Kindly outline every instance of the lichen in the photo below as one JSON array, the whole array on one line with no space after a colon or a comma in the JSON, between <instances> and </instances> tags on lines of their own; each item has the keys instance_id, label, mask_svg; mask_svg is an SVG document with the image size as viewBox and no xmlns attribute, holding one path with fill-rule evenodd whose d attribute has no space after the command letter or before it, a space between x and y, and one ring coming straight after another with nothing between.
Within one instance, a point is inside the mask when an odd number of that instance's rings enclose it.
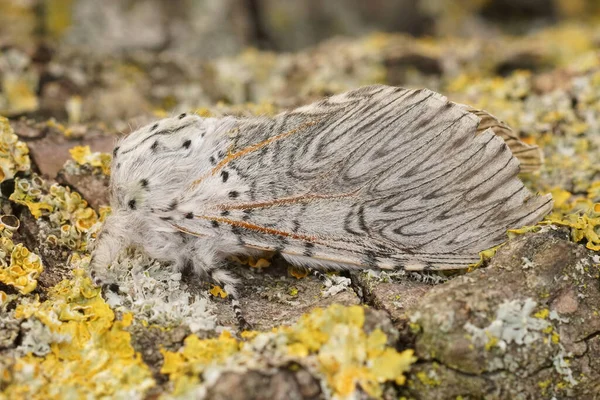
<instances>
[{"instance_id":1,"label":"lichen","mask_svg":"<svg viewBox=\"0 0 600 400\"><path fill-rule=\"evenodd\" d=\"M291 267L288 267L288 274L293 277L297 279L301 279L306 277L307 275L308 277L309 270L306 268L293 266L289 266Z\"/></svg>"},{"instance_id":2,"label":"lichen","mask_svg":"<svg viewBox=\"0 0 600 400\"><path fill-rule=\"evenodd\" d=\"M32 66L31 58L19 49L10 49L0 52L0 114L12 115L35 111L39 105L39 101L36 91L39 80L39 75Z\"/></svg>"},{"instance_id":3,"label":"lichen","mask_svg":"<svg viewBox=\"0 0 600 400\"><path fill-rule=\"evenodd\" d=\"M0 182L14 177L17 172L26 172L30 170L31 162L29 156L29 150L26 144L18 140L18 138L11 127L7 118L0 116Z\"/></svg>"},{"instance_id":4,"label":"lichen","mask_svg":"<svg viewBox=\"0 0 600 400\"><path fill-rule=\"evenodd\" d=\"M34 328L40 322L50 331L46 337L43 329L37 329L35 335L38 347L48 344L51 351L41 358L31 353L16 359L7 371L2 398L20 398L43 399L117 397L129 396L133 393L140 395L155 385L148 368L130 345L130 335L126 329L133 321L132 314L124 314L121 320L115 320L115 314L101 297L99 289L95 287L82 269L74 269L72 279L63 281L48 291L48 299L42 302L37 298L22 298L15 310L15 318L21 319Z\"/></svg>"},{"instance_id":5,"label":"lichen","mask_svg":"<svg viewBox=\"0 0 600 400\"><path fill-rule=\"evenodd\" d=\"M180 395L191 389L193 385L200 382L198 375L202 373L207 367L217 364L223 363L226 359L239 351L241 342L232 337L229 331L224 331L218 338L212 339L199 339L196 335L191 335L186 338L182 350L178 352L161 351L164 357L164 362L160 372L169 375L170 379L175 383L174 390L172 394L176 396Z\"/></svg>"},{"instance_id":6,"label":"lichen","mask_svg":"<svg viewBox=\"0 0 600 400\"><path fill-rule=\"evenodd\" d=\"M21 331L21 322L14 317L14 309L11 307L14 305L14 301L17 299L17 295L10 295L0 290L0 348L7 349L13 347L14 344ZM0 357L0 389L7 375L3 372L7 367L4 363L6 357Z\"/></svg>"},{"instance_id":7,"label":"lichen","mask_svg":"<svg viewBox=\"0 0 600 400\"><path fill-rule=\"evenodd\" d=\"M9 215L2 215L0 218L0 282L13 286L22 294L27 294L33 291L37 286L37 279L43 270L43 266L40 257L36 254L28 250L23 244L19 243L15 245L12 239L13 233L19 226L19 222L16 217Z\"/></svg>"},{"instance_id":8,"label":"lichen","mask_svg":"<svg viewBox=\"0 0 600 400\"><path fill-rule=\"evenodd\" d=\"M526 345L542 338L542 332L551 324L544 318L548 316L543 310L531 316L537 304L533 299L528 298L524 301L514 300L507 300L498 307L495 320L490 323L487 327L479 328L470 323L465 324L464 329L471 334L473 343L477 345L483 345L486 349L499 348L503 353L512 342L518 345Z\"/></svg>"},{"instance_id":9,"label":"lichen","mask_svg":"<svg viewBox=\"0 0 600 400\"><path fill-rule=\"evenodd\" d=\"M111 155L107 153L97 152L92 153L90 147L86 145L87 146L75 146L69 150L71 156L76 163L80 165L88 165L94 169L98 170L105 175L110 175L110 164L112 159Z\"/></svg>"},{"instance_id":10,"label":"lichen","mask_svg":"<svg viewBox=\"0 0 600 400\"><path fill-rule=\"evenodd\" d=\"M404 374L416 360L411 349L400 353L388 345L388 336L377 328L368 334L364 330L364 308L360 306L345 307L340 305L333 305L326 309L316 309L305 315L293 326L276 328L272 332L249 335L248 341L239 341L225 331L216 339L200 339L194 335L187 338L180 352L162 351L166 360L160 372L167 374L174 385L173 396L179 396L196 389L206 378L215 379L218 374L231 369L246 369L259 368L262 362L271 366L288 364L292 361L311 369L324 380L333 398L350 398L359 388L373 398L382 398L384 383L391 382L401 385L405 382Z\"/></svg>"},{"instance_id":11,"label":"lichen","mask_svg":"<svg viewBox=\"0 0 600 400\"><path fill-rule=\"evenodd\" d=\"M27 206L32 215L37 219L43 219L50 223L51 232L47 232L46 241L52 245L62 245L74 250L83 251L87 249L86 235L99 220L98 215L77 192L72 192L70 188L55 184L50 185L34 173L32 178L15 179L15 190L9 198L13 202Z\"/></svg>"},{"instance_id":12,"label":"lichen","mask_svg":"<svg viewBox=\"0 0 600 400\"><path fill-rule=\"evenodd\" d=\"M213 288L209 291L211 295L215 297L226 298L228 294L219 286L217 285L213 285Z\"/></svg>"},{"instance_id":13,"label":"lichen","mask_svg":"<svg viewBox=\"0 0 600 400\"><path fill-rule=\"evenodd\" d=\"M405 382L404 374L415 360L412 349L400 353L387 345L387 337L379 328L368 334L363 331L364 317L364 309L360 306L343 307L338 305L334 305L326 309L317 309L302 317L296 324L289 328L280 328L287 337L287 346L289 354L301 357L314 356L318 361L320 370L334 394L343 398L349 396L359 387L369 395L376 398L382 395L381 383L392 381L400 385Z\"/></svg>"},{"instance_id":14,"label":"lichen","mask_svg":"<svg viewBox=\"0 0 600 400\"><path fill-rule=\"evenodd\" d=\"M123 313L131 312L138 322L145 324L155 324L166 328L184 325L188 326L192 332L207 331L214 331L217 327L214 307L207 297L209 293L203 293L198 290L199 285L190 285L182 280L182 274L138 252L121 252L106 272L104 279L108 282L115 282L118 286L118 292L110 291L106 293L108 305L116 311ZM86 255L76 261L83 269L88 267L90 257Z\"/></svg>"},{"instance_id":15,"label":"lichen","mask_svg":"<svg viewBox=\"0 0 600 400\"><path fill-rule=\"evenodd\" d=\"M571 237L574 242L579 242L584 241L588 249L596 251L600 251L600 203L596 203L583 212L582 211L576 212L563 216L551 216L548 221L555 224L563 226L567 226L571 228Z\"/></svg>"}]
</instances>

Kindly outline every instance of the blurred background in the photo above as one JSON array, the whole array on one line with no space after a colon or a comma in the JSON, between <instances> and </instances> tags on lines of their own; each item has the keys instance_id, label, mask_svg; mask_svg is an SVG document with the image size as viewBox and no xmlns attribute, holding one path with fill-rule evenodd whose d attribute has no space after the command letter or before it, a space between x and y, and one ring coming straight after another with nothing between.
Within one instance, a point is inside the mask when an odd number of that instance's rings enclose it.
<instances>
[{"instance_id":1,"label":"blurred background","mask_svg":"<svg viewBox=\"0 0 600 400\"><path fill-rule=\"evenodd\" d=\"M502 32L520 34L565 20L574 19L593 21L600 10L600 2L592 0L327 0L122 0L0 0L0 42L4 45L29 45L36 40L51 41L58 45L83 47L96 53L108 53L141 49L153 51L176 50L193 56L206 58L233 55L248 47L278 51L296 51L316 44L334 36L360 37L373 32L403 32L416 36L460 36L484 37Z\"/></svg>"},{"instance_id":2,"label":"blurred background","mask_svg":"<svg viewBox=\"0 0 600 400\"><path fill-rule=\"evenodd\" d=\"M54 120L70 124L69 134L77 135L90 127L76 127L81 122L93 122L125 132L150 118L190 109L211 114L217 106L227 112L236 112L235 105L242 105L246 112L269 113L323 96L365 84L380 83L409 86L425 86L448 93L468 94L465 87L483 77L508 76L516 71L544 72L566 65L596 63L600 37L600 0L586 0L270 0L0 0L0 115Z\"/></svg>"}]
</instances>

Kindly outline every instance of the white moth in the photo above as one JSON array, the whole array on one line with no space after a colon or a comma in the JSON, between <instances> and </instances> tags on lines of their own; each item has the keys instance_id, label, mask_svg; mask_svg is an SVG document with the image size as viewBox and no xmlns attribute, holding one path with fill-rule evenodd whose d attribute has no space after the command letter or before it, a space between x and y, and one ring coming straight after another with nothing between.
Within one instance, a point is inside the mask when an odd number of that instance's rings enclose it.
<instances>
[{"instance_id":1,"label":"white moth","mask_svg":"<svg viewBox=\"0 0 600 400\"><path fill-rule=\"evenodd\" d=\"M520 142L508 127L487 113L449 102L444 96L428 90L413 90L384 86L371 86L341 94L276 116L248 118L207 118L183 114L143 127L120 141L113 153L111 184L113 213L108 219L98 240L91 267L98 283L102 281L103 272L123 247L132 245L144 249L149 256L172 264L178 270L191 263L197 274L218 284L235 297L238 280L224 268L227 255L277 251L292 264L317 268L434 270L463 268L479 260L479 253L504 241L506 230L536 223L552 209L552 197L532 195L516 176L520 169L530 171L540 166L540 150Z\"/></svg>"}]
</instances>

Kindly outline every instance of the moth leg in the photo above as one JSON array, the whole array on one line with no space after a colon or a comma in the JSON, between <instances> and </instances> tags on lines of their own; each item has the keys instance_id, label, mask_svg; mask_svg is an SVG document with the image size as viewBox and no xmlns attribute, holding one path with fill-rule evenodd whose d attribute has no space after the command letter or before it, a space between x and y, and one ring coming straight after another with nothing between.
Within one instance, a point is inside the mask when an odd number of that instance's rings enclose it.
<instances>
[{"instance_id":1,"label":"moth leg","mask_svg":"<svg viewBox=\"0 0 600 400\"><path fill-rule=\"evenodd\" d=\"M225 292L229 295L234 313L240 330L249 330L251 327L244 317L240 304L237 288L241 280L228 271L221 268L223 261L219 258L217 250L220 247L218 242L213 239L197 240L192 251L194 255L192 261L194 270L198 275L202 275L209 278L211 282L223 288Z\"/></svg>"},{"instance_id":2,"label":"moth leg","mask_svg":"<svg viewBox=\"0 0 600 400\"><path fill-rule=\"evenodd\" d=\"M308 270L310 274L311 274L320 280L326 287L330 287L333 283L331 279L320 271L311 267L307 267Z\"/></svg>"},{"instance_id":3,"label":"moth leg","mask_svg":"<svg viewBox=\"0 0 600 400\"><path fill-rule=\"evenodd\" d=\"M239 278L235 277L228 271L221 269L213 269L209 274L212 281L220 286L222 286L225 291L230 297L232 306L240 331L251 330L252 328L250 324L246 320L240 305L239 294L237 290L237 286L240 282Z\"/></svg>"}]
</instances>

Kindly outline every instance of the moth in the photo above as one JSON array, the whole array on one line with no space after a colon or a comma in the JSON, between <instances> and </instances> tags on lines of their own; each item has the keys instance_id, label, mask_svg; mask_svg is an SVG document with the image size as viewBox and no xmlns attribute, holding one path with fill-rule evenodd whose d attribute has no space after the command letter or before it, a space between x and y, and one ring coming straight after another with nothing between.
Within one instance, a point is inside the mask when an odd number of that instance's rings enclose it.
<instances>
[{"instance_id":1,"label":"moth","mask_svg":"<svg viewBox=\"0 0 600 400\"><path fill-rule=\"evenodd\" d=\"M221 286L236 300L239 281L226 267L225 258L231 255L277 252L292 264L318 269L372 269L438 270L464 268L480 259L479 253L504 241L506 229L535 224L552 209L552 195L533 196L516 175L521 171L533 171L541 165L541 151L520 141L508 126L485 112L448 101L446 97L426 89L416 90L377 85L360 88L270 117L237 118L232 116L209 118L184 114L145 126L121 140L114 149L110 182L112 214L106 221L96 245L91 266L96 282L101 284L107 267L123 247L136 245L152 257L171 264L178 271L190 264L199 276Z\"/></svg>"}]
</instances>

